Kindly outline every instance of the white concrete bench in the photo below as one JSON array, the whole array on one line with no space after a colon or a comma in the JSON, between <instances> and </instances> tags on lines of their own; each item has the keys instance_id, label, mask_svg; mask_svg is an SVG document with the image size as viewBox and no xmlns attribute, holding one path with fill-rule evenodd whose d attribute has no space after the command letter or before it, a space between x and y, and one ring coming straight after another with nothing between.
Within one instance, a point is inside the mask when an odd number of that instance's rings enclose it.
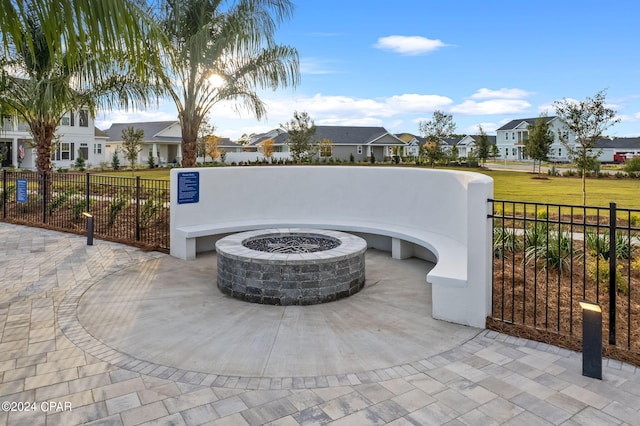
<instances>
[{"instance_id":1,"label":"white concrete bench","mask_svg":"<svg viewBox=\"0 0 640 426\"><path fill-rule=\"evenodd\" d=\"M491 305L491 234L487 199L492 197L492 181L485 176L467 173L404 168L348 167L286 167L261 167L185 169L172 169L171 254L182 259L195 259L200 245L212 250L211 239L231 233L264 228L295 227L329 229L365 235L386 237L393 257L400 259L416 255L425 258L424 253L430 252L436 264L425 279L432 284L432 315L436 318L483 328ZM199 203L176 204L177 173L199 171L200 186Z\"/></svg>"}]
</instances>

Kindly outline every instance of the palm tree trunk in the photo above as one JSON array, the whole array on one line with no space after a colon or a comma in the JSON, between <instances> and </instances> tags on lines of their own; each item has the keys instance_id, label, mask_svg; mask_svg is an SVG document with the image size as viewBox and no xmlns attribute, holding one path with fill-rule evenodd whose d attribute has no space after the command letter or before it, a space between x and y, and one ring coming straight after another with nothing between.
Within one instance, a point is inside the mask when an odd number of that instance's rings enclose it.
<instances>
[{"instance_id":1,"label":"palm tree trunk","mask_svg":"<svg viewBox=\"0 0 640 426\"><path fill-rule=\"evenodd\" d=\"M57 126L42 122L38 123L30 123L30 128L36 143L37 151L37 156L36 165L38 173L48 173L52 171L51 154L51 143L56 127Z\"/></svg>"}]
</instances>

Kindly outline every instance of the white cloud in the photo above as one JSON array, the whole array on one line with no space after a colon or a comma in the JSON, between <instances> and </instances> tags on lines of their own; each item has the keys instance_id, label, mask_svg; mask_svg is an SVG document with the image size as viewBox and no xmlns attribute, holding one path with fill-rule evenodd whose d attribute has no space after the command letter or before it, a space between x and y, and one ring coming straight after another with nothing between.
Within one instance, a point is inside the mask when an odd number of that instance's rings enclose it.
<instances>
[{"instance_id":1,"label":"white cloud","mask_svg":"<svg viewBox=\"0 0 640 426\"><path fill-rule=\"evenodd\" d=\"M466 115L482 115L505 114L520 114L526 112L532 105L528 102L523 100L503 99L498 99L479 102L468 100L449 109L451 112Z\"/></svg>"},{"instance_id":2,"label":"white cloud","mask_svg":"<svg viewBox=\"0 0 640 426\"><path fill-rule=\"evenodd\" d=\"M387 99L386 102L391 108L398 113L421 113L438 110L453 103L453 101L448 97L437 95L404 94L402 95L397 95Z\"/></svg>"},{"instance_id":3,"label":"white cloud","mask_svg":"<svg viewBox=\"0 0 640 426\"><path fill-rule=\"evenodd\" d=\"M300 63L300 70L301 74L315 75L319 75L332 74L337 72L323 60L315 58L301 58Z\"/></svg>"},{"instance_id":4,"label":"white cloud","mask_svg":"<svg viewBox=\"0 0 640 426\"><path fill-rule=\"evenodd\" d=\"M476 93L471 96L472 99L519 99L526 98L533 93L520 89L514 88L510 89L506 88L502 88L498 90L492 90L485 88L480 88Z\"/></svg>"},{"instance_id":5,"label":"white cloud","mask_svg":"<svg viewBox=\"0 0 640 426\"><path fill-rule=\"evenodd\" d=\"M393 36L380 37L374 47L379 49L392 51L400 54L413 56L432 52L447 45L438 39L433 40L420 36L407 36L391 35Z\"/></svg>"},{"instance_id":6,"label":"white cloud","mask_svg":"<svg viewBox=\"0 0 640 426\"><path fill-rule=\"evenodd\" d=\"M471 125L463 129L463 133L468 134L478 134L479 132L478 125L481 125L485 133L490 134L494 134L497 129L502 126L498 124L490 122L484 122Z\"/></svg>"}]
</instances>

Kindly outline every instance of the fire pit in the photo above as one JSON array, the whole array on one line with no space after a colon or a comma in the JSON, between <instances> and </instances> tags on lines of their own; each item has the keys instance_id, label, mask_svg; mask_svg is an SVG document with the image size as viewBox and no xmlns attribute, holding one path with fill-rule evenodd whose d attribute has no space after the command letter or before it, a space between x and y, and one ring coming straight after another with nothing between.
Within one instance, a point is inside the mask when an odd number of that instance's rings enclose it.
<instances>
[{"instance_id":1,"label":"fire pit","mask_svg":"<svg viewBox=\"0 0 640 426\"><path fill-rule=\"evenodd\" d=\"M218 267L217 284L221 291L235 298L251 302L278 305L303 305L323 303L336 300L356 293L363 287L365 280L364 254L367 246L363 239L350 234L334 231L307 229L270 229L235 234L219 240L216 245Z\"/></svg>"}]
</instances>

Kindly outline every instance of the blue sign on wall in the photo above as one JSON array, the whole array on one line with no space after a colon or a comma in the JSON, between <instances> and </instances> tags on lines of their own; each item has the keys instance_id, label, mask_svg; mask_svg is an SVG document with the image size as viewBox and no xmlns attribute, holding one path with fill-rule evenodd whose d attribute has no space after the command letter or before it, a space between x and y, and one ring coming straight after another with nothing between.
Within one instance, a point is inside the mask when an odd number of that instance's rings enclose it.
<instances>
[{"instance_id":1,"label":"blue sign on wall","mask_svg":"<svg viewBox=\"0 0 640 426\"><path fill-rule=\"evenodd\" d=\"M178 187L177 200L178 204L197 203L199 202L199 172L178 172Z\"/></svg>"},{"instance_id":2,"label":"blue sign on wall","mask_svg":"<svg viewBox=\"0 0 640 426\"><path fill-rule=\"evenodd\" d=\"M28 200L27 183L27 179L26 179L21 178L16 180L16 198L17 202L22 203L26 203Z\"/></svg>"}]
</instances>

